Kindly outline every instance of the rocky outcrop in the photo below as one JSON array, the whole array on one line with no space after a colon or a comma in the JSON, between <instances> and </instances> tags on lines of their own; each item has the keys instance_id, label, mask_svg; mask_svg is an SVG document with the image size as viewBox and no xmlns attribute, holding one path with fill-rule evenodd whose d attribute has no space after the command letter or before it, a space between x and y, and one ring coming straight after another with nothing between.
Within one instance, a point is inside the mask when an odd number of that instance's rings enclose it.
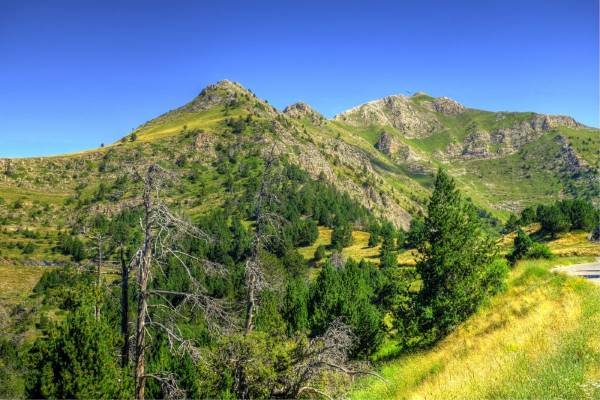
<instances>
[{"instance_id":1,"label":"rocky outcrop","mask_svg":"<svg viewBox=\"0 0 600 400\"><path fill-rule=\"evenodd\" d=\"M579 157L575 150L565 137L561 135L556 135L555 140L560 146L560 153L563 165L564 168L571 174L577 174L585 172L589 169L589 165L583 159Z\"/></svg>"},{"instance_id":2,"label":"rocky outcrop","mask_svg":"<svg viewBox=\"0 0 600 400\"><path fill-rule=\"evenodd\" d=\"M199 131L196 135L194 140L193 145L195 152L206 160L211 161L216 160L217 156L215 149L215 145L216 139L214 135L203 131Z\"/></svg>"},{"instance_id":3,"label":"rocky outcrop","mask_svg":"<svg viewBox=\"0 0 600 400\"><path fill-rule=\"evenodd\" d=\"M307 104L303 102L300 102L287 106L283 111L284 114L291 118L300 120L306 118L312 123L316 125L321 125L327 120L321 114L317 112L311 107Z\"/></svg>"},{"instance_id":4,"label":"rocky outcrop","mask_svg":"<svg viewBox=\"0 0 600 400\"><path fill-rule=\"evenodd\" d=\"M416 153L412 147L397 140L391 133L383 132L375 146L376 148L389 157L394 160L404 162L418 162L423 159Z\"/></svg>"},{"instance_id":5,"label":"rocky outcrop","mask_svg":"<svg viewBox=\"0 0 600 400\"><path fill-rule=\"evenodd\" d=\"M215 84L209 85L204 88L197 97L180 109L183 111L194 112L204 111L219 105L231 105L238 101L244 97L248 98L253 96L250 92L238 83L224 80Z\"/></svg>"},{"instance_id":6,"label":"rocky outcrop","mask_svg":"<svg viewBox=\"0 0 600 400\"><path fill-rule=\"evenodd\" d=\"M344 112L336 116L335 119L355 126L367 126L371 125L390 126L398 130L404 137L411 138L421 138L430 136L435 130L440 128L440 124L433 114L422 110L415 106L408 97L400 95L393 95L385 98L364 104Z\"/></svg>"},{"instance_id":7,"label":"rocky outcrop","mask_svg":"<svg viewBox=\"0 0 600 400\"><path fill-rule=\"evenodd\" d=\"M490 143L491 141L489 133L485 131L477 131L472 133L466 137L463 148L461 154L463 159L488 158L492 156L490 150Z\"/></svg>"},{"instance_id":8,"label":"rocky outcrop","mask_svg":"<svg viewBox=\"0 0 600 400\"><path fill-rule=\"evenodd\" d=\"M532 119L519 122L510 127L498 129L491 134L491 143L498 145L498 151L499 155L504 155L513 153L525 145L537 139L549 131L551 131L563 126L575 128L583 126L570 117L549 115L533 114Z\"/></svg>"},{"instance_id":9,"label":"rocky outcrop","mask_svg":"<svg viewBox=\"0 0 600 400\"><path fill-rule=\"evenodd\" d=\"M462 113L465 111L465 107L461 104L452 99L445 97L441 97L436 99L433 103L433 108L438 112L447 115L457 115Z\"/></svg>"},{"instance_id":10,"label":"rocky outcrop","mask_svg":"<svg viewBox=\"0 0 600 400\"><path fill-rule=\"evenodd\" d=\"M386 132L382 132L376 145L375 145L377 149L388 156L392 156L398 152L399 142L390 134Z\"/></svg>"},{"instance_id":11,"label":"rocky outcrop","mask_svg":"<svg viewBox=\"0 0 600 400\"><path fill-rule=\"evenodd\" d=\"M545 115L544 117L542 129L546 130L550 130L555 129L562 126L572 128L580 128L585 127L584 125L579 123L572 118L567 116L555 115Z\"/></svg>"}]
</instances>

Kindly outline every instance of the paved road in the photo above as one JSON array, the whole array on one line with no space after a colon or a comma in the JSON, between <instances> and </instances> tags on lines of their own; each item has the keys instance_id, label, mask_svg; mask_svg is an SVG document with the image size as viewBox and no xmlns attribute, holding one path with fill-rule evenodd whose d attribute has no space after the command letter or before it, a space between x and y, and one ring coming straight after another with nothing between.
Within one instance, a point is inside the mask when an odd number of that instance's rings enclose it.
<instances>
[{"instance_id":1,"label":"paved road","mask_svg":"<svg viewBox=\"0 0 600 400\"><path fill-rule=\"evenodd\" d=\"M560 272L565 273L569 275L585 277L595 284L600 285L600 257L596 261L596 262L584 264L578 264L569 266L557 267L551 270L554 272Z\"/></svg>"}]
</instances>

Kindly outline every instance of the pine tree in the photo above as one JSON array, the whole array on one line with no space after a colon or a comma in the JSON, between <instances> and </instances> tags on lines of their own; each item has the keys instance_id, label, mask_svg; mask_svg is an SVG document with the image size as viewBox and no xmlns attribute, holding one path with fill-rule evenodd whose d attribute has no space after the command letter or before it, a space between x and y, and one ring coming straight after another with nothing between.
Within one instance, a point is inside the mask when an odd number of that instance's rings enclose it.
<instances>
[{"instance_id":1,"label":"pine tree","mask_svg":"<svg viewBox=\"0 0 600 400\"><path fill-rule=\"evenodd\" d=\"M351 245L352 243L352 229L350 225L346 222L341 222L336 225L333 230L331 240L331 244L334 249L340 250Z\"/></svg>"},{"instance_id":2,"label":"pine tree","mask_svg":"<svg viewBox=\"0 0 600 400\"><path fill-rule=\"evenodd\" d=\"M520 259L524 257L533 245L533 241L531 239L523 230L519 228L515 237L514 242L514 248L512 252L506 257L511 263L513 265Z\"/></svg>"},{"instance_id":3,"label":"pine tree","mask_svg":"<svg viewBox=\"0 0 600 400\"><path fill-rule=\"evenodd\" d=\"M74 313L70 314L64 322L56 326L51 326L46 337L39 338L32 348L28 362L28 370L26 396L30 398L121 398L132 397L132 382L118 366L114 355L118 340L105 321L95 319L91 310L84 307Z\"/></svg>"},{"instance_id":4,"label":"pine tree","mask_svg":"<svg viewBox=\"0 0 600 400\"><path fill-rule=\"evenodd\" d=\"M429 333L431 340L444 335L474 312L485 296L501 285L502 278L488 267L495 256L495 244L482 229L474 205L463 200L452 180L441 168L438 172L433 193L428 206L428 215L425 221L424 240L419 246L420 258L417 263L416 268L422 279L423 285L419 297L419 302L422 308L422 325ZM492 272L495 278L490 280Z\"/></svg>"}]
</instances>

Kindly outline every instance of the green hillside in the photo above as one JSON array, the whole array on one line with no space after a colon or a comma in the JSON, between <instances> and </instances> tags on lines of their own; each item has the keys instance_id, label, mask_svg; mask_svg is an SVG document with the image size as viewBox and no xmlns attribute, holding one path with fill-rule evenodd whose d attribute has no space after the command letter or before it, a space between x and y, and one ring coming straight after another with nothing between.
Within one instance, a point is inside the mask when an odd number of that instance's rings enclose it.
<instances>
[{"instance_id":1,"label":"green hillside","mask_svg":"<svg viewBox=\"0 0 600 400\"><path fill-rule=\"evenodd\" d=\"M593 399L600 395L600 391L596 383L600 375L600 335L597 329L600 315L600 289L591 283L550 273L550 266L591 261L595 258L572 257L556 259L551 262L528 261L521 263L511 274L508 290L495 298L453 333L430 349L403 356L396 360L382 362L381 372L386 381L371 379L360 381L349 397L355 399L467 399L471 398L488 399L540 398Z\"/></svg>"},{"instance_id":2,"label":"green hillside","mask_svg":"<svg viewBox=\"0 0 600 400\"><path fill-rule=\"evenodd\" d=\"M0 398L131 398L143 387L148 398L315 398L344 396L352 383L354 398L443 398L446 392L457 398L488 397L555 397L563 388L571 399L586 393L584 387L598 377L597 338L592 328L598 308L597 292L584 282L549 274L548 267L600 255L597 243L587 239L597 222L598 130L583 126L568 117L521 112L490 112L468 108L449 98L424 95L393 96L360 105L328 120L303 102L279 111L237 83L223 80L202 90L192 101L143 124L113 144L85 152L51 157L0 160ZM470 371L464 365L484 365L488 354L496 355L501 371L487 365ZM387 383L356 377L381 372ZM142 360L147 364L148 380L136 370ZM572 354L589 354L579 364ZM132 357L134 347L143 357Z\"/></svg>"}]
</instances>

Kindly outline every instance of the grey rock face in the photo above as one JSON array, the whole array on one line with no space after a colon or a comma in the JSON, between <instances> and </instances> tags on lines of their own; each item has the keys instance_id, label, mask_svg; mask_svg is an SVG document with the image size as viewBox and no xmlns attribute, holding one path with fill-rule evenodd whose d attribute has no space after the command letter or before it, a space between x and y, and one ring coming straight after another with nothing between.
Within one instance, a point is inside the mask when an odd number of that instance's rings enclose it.
<instances>
[{"instance_id":1,"label":"grey rock face","mask_svg":"<svg viewBox=\"0 0 600 400\"><path fill-rule=\"evenodd\" d=\"M466 159L484 158L488 158L492 156L490 149L490 143L491 141L489 133L485 131L477 131L467 136L465 140L464 145L462 152L462 157Z\"/></svg>"},{"instance_id":2,"label":"grey rock face","mask_svg":"<svg viewBox=\"0 0 600 400\"><path fill-rule=\"evenodd\" d=\"M386 155L390 156L397 153L399 147L399 143L394 139L392 135L386 132L383 132L380 137L376 145L376 148Z\"/></svg>"},{"instance_id":3,"label":"grey rock face","mask_svg":"<svg viewBox=\"0 0 600 400\"><path fill-rule=\"evenodd\" d=\"M448 115L457 115L462 113L465 111L465 107L461 104L452 99L445 97L440 97L433 102L433 106L436 111L443 114Z\"/></svg>"},{"instance_id":4,"label":"grey rock face","mask_svg":"<svg viewBox=\"0 0 600 400\"><path fill-rule=\"evenodd\" d=\"M572 146L565 137L561 135L557 135L555 138L556 142L561 145L560 152L564 167L566 168L569 173L574 174L584 172L589 168L589 165L582 159L578 156L576 152Z\"/></svg>"},{"instance_id":5,"label":"grey rock face","mask_svg":"<svg viewBox=\"0 0 600 400\"><path fill-rule=\"evenodd\" d=\"M298 119L308 118L313 124L319 125L323 124L326 120L321 114L317 112L311 107L307 104L303 102L299 102L286 107L283 111L284 114L291 118Z\"/></svg>"},{"instance_id":6,"label":"grey rock face","mask_svg":"<svg viewBox=\"0 0 600 400\"><path fill-rule=\"evenodd\" d=\"M430 136L434 131L441 126L433 114L422 110L418 108L412 103L408 97L400 95L394 95L364 104L344 112L335 117L335 119L344 122L357 126L366 126L373 125L390 126L396 129L407 138L421 138Z\"/></svg>"}]
</instances>

